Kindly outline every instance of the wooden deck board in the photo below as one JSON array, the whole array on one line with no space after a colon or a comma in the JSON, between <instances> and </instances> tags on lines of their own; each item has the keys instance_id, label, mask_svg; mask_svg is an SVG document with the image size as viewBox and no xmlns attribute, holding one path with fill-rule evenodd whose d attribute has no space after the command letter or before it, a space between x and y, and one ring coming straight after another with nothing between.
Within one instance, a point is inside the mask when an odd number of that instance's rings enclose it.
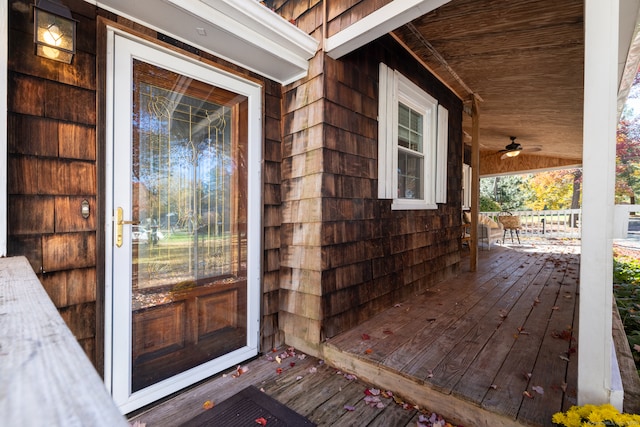
<instances>
[{"instance_id":1,"label":"wooden deck board","mask_svg":"<svg viewBox=\"0 0 640 427\"><path fill-rule=\"evenodd\" d=\"M402 372L427 380L429 375L435 374L436 367L444 362L444 370L447 371L447 357L461 340L474 329L483 326L482 322L487 316L493 317L502 313L508 314L511 307L519 297L527 288L529 283L538 275L544 264L541 260L537 259L533 261L530 259L523 263L524 268L519 268L499 285L477 302L474 306L467 310L462 309L458 314L456 321L441 331L437 339L430 348L421 348L420 356L416 358L408 365L402 368ZM480 345L484 347L487 337L476 337L484 340ZM437 385L438 381L428 380ZM451 364L448 368L454 368Z\"/></svg>"},{"instance_id":2,"label":"wooden deck board","mask_svg":"<svg viewBox=\"0 0 640 427\"><path fill-rule=\"evenodd\" d=\"M573 324L577 283L578 277L571 272L568 262L559 267L564 269L564 276L561 282L555 305L558 309L552 310L545 334L531 378L529 388L533 398L523 400L518 417L535 425L541 425L548 421L554 413L561 411L563 398L562 384L566 382L568 365L571 358L577 359L577 353L569 349L575 350L576 343ZM557 329L567 332L567 339L557 338ZM533 386L543 387L544 395L533 391ZM551 297L550 292L544 297Z\"/></svg>"},{"instance_id":3,"label":"wooden deck board","mask_svg":"<svg viewBox=\"0 0 640 427\"><path fill-rule=\"evenodd\" d=\"M430 382L446 392L451 392L464 376L465 380L458 392L461 396L468 394L460 390L468 387L480 394L484 395L492 385L497 367L508 353L512 346L513 340L520 336L520 329L524 324L527 314L527 310L534 305L540 290L551 273L551 268L546 261L537 272L529 285L523 283L528 280L526 275L521 278L521 286L513 286L510 290L510 295L505 294L492 309L487 311L484 316L460 342L454 347L433 372L434 376ZM495 362L493 371L488 370L486 364L482 371L468 369L471 365L481 354Z\"/></svg>"},{"instance_id":4,"label":"wooden deck board","mask_svg":"<svg viewBox=\"0 0 640 427\"><path fill-rule=\"evenodd\" d=\"M416 409L405 409L399 405L389 405L389 407L379 413L366 427L370 427L408 426L416 426L415 422L411 423L412 419L419 413Z\"/></svg>"},{"instance_id":5,"label":"wooden deck board","mask_svg":"<svg viewBox=\"0 0 640 427\"><path fill-rule=\"evenodd\" d=\"M355 406L359 401L363 399L363 385L357 382L353 381L348 383L326 401L309 412L307 416L309 419L313 419L318 426L332 426L337 424L339 419L347 412L345 406Z\"/></svg>"},{"instance_id":6,"label":"wooden deck board","mask_svg":"<svg viewBox=\"0 0 640 427\"><path fill-rule=\"evenodd\" d=\"M496 380L497 373L513 346L515 337L520 335L518 329L523 325L528 313L525 309L534 304L536 293L536 284L543 285L551 274L553 268L550 262L546 264L530 285L533 295L525 293L521 299L516 303L508 313L493 313L493 325L495 325L495 333L487 340L486 344L464 374L465 381L458 381L452 391L455 395L460 396L475 402L480 402L493 386L497 387ZM486 321L491 322L491 317Z\"/></svg>"},{"instance_id":7,"label":"wooden deck board","mask_svg":"<svg viewBox=\"0 0 640 427\"><path fill-rule=\"evenodd\" d=\"M537 304L532 308L531 313L524 325L524 330L529 332L529 335L520 335L509 354L495 380L499 388L490 390L481 405L485 408L515 417L528 424L534 421L534 425L544 418L549 424L549 408L555 405L560 409L563 395L554 388L561 386L566 377L566 362L560 359L561 353L568 351L568 345L563 346L561 339L551 337L552 332L560 333L568 327L570 331L575 301L575 294L570 298L565 298L563 285L568 267L568 255L561 260L551 258L554 265L554 271L542 290ZM534 386L541 387L545 394L541 396L531 388Z\"/></svg>"},{"instance_id":8,"label":"wooden deck board","mask_svg":"<svg viewBox=\"0 0 640 427\"><path fill-rule=\"evenodd\" d=\"M407 340L414 337L416 325L424 325L428 330L431 322L438 314L448 311L449 309L444 302L448 301L447 292L442 292L443 285L438 283L434 288L382 313L374 318L330 340L332 344L344 351L363 354L370 349L370 353L366 357L371 360L381 361L385 359L391 351L396 349ZM494 260L483 267L483 271L474 280L481 285L480 289L490 288L493 282L487 283L497 275L496 271L507 272L518 268L517 260L511 257L499 256ZM463 288L458 296L462 299L473 294L473 290L456 280L455 285ZM369 335L369 340L362 340L363 334ZM428 300L430 307L424 309ZM477 294L474 298L480 298ZM442 294L441 298L437 295ZM429 335L428 331L424 332Z\"/></svg>"},{"instance_id":9,"label":"wooden deck board","mask_svg":"<svg viewBox=\"0 0 640 427\"><path fill-rule=\"evenodd\" d=\"M432 352L425 353L425 349L433 346L444 330L456 324L459 320L465 321L467 314L477 304L482 304L486 296L501 291L499 287L501 280L495 276L510 276L516 277L521 271L519 262L512 262L506 268L498 273L493 272L491 276L483 276L488 280L484 282L479 282L475 286L465 282L465 278L451 282L452 286L448 288L449 284L440 284L438 298L422 300L423 310L429 312L434 320L425 325L416 334L416 327L405 328L401 331L397 331L385 344L388 356L383 359L383 365L398 368L405 372L411 373L412 366L422 367L426 363L419 358L425 355L430 356ZM457 297L452 299L452 294Z\"/></svg>"}]
</instances>

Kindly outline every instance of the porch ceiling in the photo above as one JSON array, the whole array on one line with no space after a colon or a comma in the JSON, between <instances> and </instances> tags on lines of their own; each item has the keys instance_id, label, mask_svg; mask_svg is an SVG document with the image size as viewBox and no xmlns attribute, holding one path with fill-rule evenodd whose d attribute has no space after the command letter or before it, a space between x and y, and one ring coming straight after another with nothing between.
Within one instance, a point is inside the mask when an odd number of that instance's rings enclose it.
<instances>
[{"instance_id":1,"label":"porch ceiling","mask_svg":"<svg viewBox=\"0 0 640 427\"><path fill-rule=\"evenodd\" d=\"M402 42L465 100L474 92L480 97L480 145L485 154L496 153L509 143L509 136L515 136L524 149L538 145L542 150L534 154L546 157L581 160L582 154L584 25L582 0L570 0L559 2L555 0L512 0L508 2L495 0L454 0L394 31L393 35ZM471 135L471 120L465 115L464 130Z\"/></svg>"}]
</instances>

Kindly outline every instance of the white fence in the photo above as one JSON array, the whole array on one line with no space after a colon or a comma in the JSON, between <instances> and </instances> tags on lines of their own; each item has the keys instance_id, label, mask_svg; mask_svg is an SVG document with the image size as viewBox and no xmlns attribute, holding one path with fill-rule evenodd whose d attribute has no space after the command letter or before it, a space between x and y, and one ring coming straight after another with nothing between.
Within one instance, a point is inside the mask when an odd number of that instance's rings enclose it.
<instances>
[{"instance_id":1,"label":"white fence","mask_svg":"<svg viewBox=\"0 0 640 427\"><path fill-rule=\"evenodd\" d=\"M581 238L581 209L566 209L564 210L524 211L510 211L511 214L520 218L521 227L520 232L521 236L555 237L570 238ZM507 213L501 212L481 212L480 215L486 215L497 221L497 217Z\"/></svg>"}]
</instances>

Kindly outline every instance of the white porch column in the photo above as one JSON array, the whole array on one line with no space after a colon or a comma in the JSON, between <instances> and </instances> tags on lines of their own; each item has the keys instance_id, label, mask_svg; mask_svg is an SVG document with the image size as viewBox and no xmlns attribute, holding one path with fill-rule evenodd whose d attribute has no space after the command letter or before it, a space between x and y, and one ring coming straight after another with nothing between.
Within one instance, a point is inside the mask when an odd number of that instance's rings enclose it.
<instances>
[{"instance_id":1,"label":"white porch column","mask_svg":"<svg viewBox=\"0 0 640 427\"><path fill-rule=\"evenodd\" d=\"M580 276L580 296L578 348L578 404L594 404L611 403L612 331L612 243L614 208L615 154L617 96L617 80L619 0L585 0L585 48L583 169L582 238Z\"/></svg>"}]
</instances>

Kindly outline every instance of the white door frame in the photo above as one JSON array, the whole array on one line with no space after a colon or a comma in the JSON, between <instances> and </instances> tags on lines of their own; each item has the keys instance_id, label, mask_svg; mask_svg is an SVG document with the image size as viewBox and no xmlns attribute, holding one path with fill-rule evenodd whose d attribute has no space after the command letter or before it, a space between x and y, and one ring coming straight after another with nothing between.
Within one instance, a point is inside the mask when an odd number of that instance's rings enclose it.
<instances>
[{"instance_id":1,"label":"white door frame","mask_svg":"<svg viewBox=\"0 0 640 427\"><path fill-rule=\"evenodd\" d=\"M243 361L257 355L259 339L260 305L261 216L262 108L262 88L257 84L146 41L109 26L107 30L106 127L106 182L105 243L105 382L115 401L124 414L132 411ZM124 228L125 245L115 249L113 220L115 208L114 203L114 191L130 191L130 176L114 176L114 162L132 153L114 153L115 141L131 140L131 115L132 61L134 57L175 72L193 77L210 84L247 96L248 100L248 160L247 291L247 341L246 346L197 367L131 394L131 312L130 281L131 251L126 249L126 240L131 231ZM125 277L129 288L125 293L113 288L116 277ZM121 270L120 265L128 267ZM113 270L117 264L118 271Z\"/></svg>"}]
</instances>

